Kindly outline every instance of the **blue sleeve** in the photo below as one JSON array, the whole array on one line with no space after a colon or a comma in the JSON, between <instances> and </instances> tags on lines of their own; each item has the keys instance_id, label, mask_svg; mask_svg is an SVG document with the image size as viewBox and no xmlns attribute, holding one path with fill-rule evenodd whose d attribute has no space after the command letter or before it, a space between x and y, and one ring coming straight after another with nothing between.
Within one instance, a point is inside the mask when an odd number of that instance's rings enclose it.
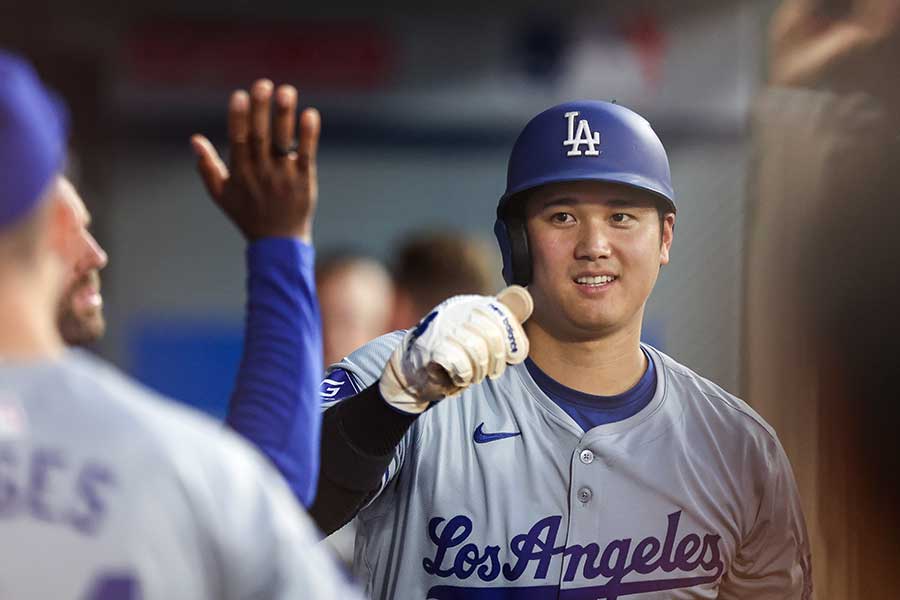
<instances>
[{"instance_id":1,"label":"blue sleeve","mask_svg":"<svg viewBox=\"0 0 900 600\"><path fill-rule=\"evenodd\" d=\"M266 238L251 243L247 248L248 293L244 350L226 422L268 456L287 481L299 501L307 508L311 505L315 494L319 465L321 413L318 390L323 370L321 324L314 280L314 251L311 246L289 238Z\"/></svg>"}]
</instances>

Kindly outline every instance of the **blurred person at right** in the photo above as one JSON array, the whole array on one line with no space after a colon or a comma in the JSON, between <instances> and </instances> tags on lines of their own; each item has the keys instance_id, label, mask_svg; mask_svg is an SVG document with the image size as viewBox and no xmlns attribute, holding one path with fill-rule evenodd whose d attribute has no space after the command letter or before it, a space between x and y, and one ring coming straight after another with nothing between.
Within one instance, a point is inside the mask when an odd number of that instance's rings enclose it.
<instances>
[{"instance_id":1,"label":"blurred person at right","mask_svg":"<svg viewBox=\"0 0 900 600\"><path fill-rule=\"evenodd\" d=\"M846 183L843 199L832 195L801 232L796 273L800 294L787 300L801 307L800 335L809 341L811 351L802 358L815 380L815 403L807 407L807 439L819 446L816 469L818 517L816 525L822 540L828 570L822 574L828 592L818 597L840 600L892 598L900 587L900 436L897 431L900 415L897 397L897 362L900 355L900 242L897 231L900 226L900 142L894 129L893 145L884 147L877 167L866 170L866 180Z\"/></svg>"},{"instance_id":2,"label":"blurred person at right","mask_svg":"<svg viewBox=\"0 0 900 600\"><path fill-rule=\"evenodd\" d=\"M449 297L464 294L491 295L502 287L497 277L499 259L490 244L454 231L422 231L410 235L395 248L391 262L395 288L394 308L389 330L407 329L413 326L435 306Z\"/></svg>"},{"instance_id":3,"label":"blurred person at right","mask_svg":"<svg viewBox=\"0 0 900 600\"><path fill-rule=\"evenodd\" d=\"M356 598L316 540L314 529L273 467L248 445L213 422L152 394L86 352L66 349L57 321L57 309L67 287L73 253L71 232L81 227L60 174L66 156L66 110L46 91L31 67L19 57L0 52L0 466L0 592L3 598L42 598L90 600ZM312 222L313 201L293 212L302 224Z\"/></svg>"},{"instance_id":4,"label":"blurred person at right","mask_svg":"<svg viewBox=\"0 0 900 600\"><path fill-rule=\"evenodd\" d=\"M753 114L754 156L749 227L747 232L744 391L749 402L775 427L794 468L811 539L816 597L842 599L891 597L900 576L896 500L897 449L895 392L886 380L896 367L898 241L898 137L900 133L900 79L893 75L900 63L900 3L895 0L784 0L769 25L769 81L756 102Z\"/></svg>"}]
</instances>

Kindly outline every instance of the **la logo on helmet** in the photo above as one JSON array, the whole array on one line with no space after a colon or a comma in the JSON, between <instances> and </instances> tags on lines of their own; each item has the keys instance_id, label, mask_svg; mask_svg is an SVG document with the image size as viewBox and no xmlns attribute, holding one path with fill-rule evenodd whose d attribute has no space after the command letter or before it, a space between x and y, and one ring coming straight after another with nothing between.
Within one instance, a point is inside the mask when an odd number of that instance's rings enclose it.
<instances>
[{"instance_id":1,"label":"la logo on helmet","mask_svg":"<svg viewBox=\"0 0 900 600\"><path fill-rule=\"evenodd\" d=\"M571 146L571 149L567 152L567 156L598 156L601 152L596 148L600 143L600 133L591 131L588 121L580 118L576 132L575 127L575 118L580 114L577 110L571 112L566 112L564 116L568 121L568 137L563 143L564 146ZM581 148L582 144L588 145L588 149L582 153Z\"/></svg>"}]
</instances>

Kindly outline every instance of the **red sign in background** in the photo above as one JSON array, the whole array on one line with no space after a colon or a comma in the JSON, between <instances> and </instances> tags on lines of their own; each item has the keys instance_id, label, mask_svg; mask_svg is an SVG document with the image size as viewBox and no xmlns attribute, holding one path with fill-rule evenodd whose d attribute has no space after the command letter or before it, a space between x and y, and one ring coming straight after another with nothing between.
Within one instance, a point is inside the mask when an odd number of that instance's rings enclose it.
<instances>
[{"instance_id":1,"label":"red sign in background","mask_svg":"<svg viewBox=\"0 0 900 600\"><path fill-rule=\"evenodd\" d=\"M284 24L222 24L203 22L155 22L139 25L131 30L125 42L125 78L132 83L161 87L236 87L260 76L266 76L279 81L292 81L319 88L346 91L369 91L387 85L394 68L394 45L388 31L373 24L364 22L304 22Z\"/></svg>"}]
</instances>

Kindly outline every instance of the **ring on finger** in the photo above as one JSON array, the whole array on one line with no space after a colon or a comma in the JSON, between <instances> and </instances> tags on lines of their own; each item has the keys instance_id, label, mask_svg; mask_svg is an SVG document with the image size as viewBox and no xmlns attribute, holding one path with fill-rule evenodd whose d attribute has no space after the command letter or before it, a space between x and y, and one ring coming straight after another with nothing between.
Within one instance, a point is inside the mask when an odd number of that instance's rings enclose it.
<instances>
[{"instance_id":1,"label":"ring on finger","mask_svg":"<svg viewBox=\"0 0 900 600\"><path fill-rule=\"evenodd\" d=\"M275 156L283 158L288 157L296 153L298 149L298 144L296 140L286 147L274 142L272 144L272 152Z\"/></svg>"}]
</instances>

